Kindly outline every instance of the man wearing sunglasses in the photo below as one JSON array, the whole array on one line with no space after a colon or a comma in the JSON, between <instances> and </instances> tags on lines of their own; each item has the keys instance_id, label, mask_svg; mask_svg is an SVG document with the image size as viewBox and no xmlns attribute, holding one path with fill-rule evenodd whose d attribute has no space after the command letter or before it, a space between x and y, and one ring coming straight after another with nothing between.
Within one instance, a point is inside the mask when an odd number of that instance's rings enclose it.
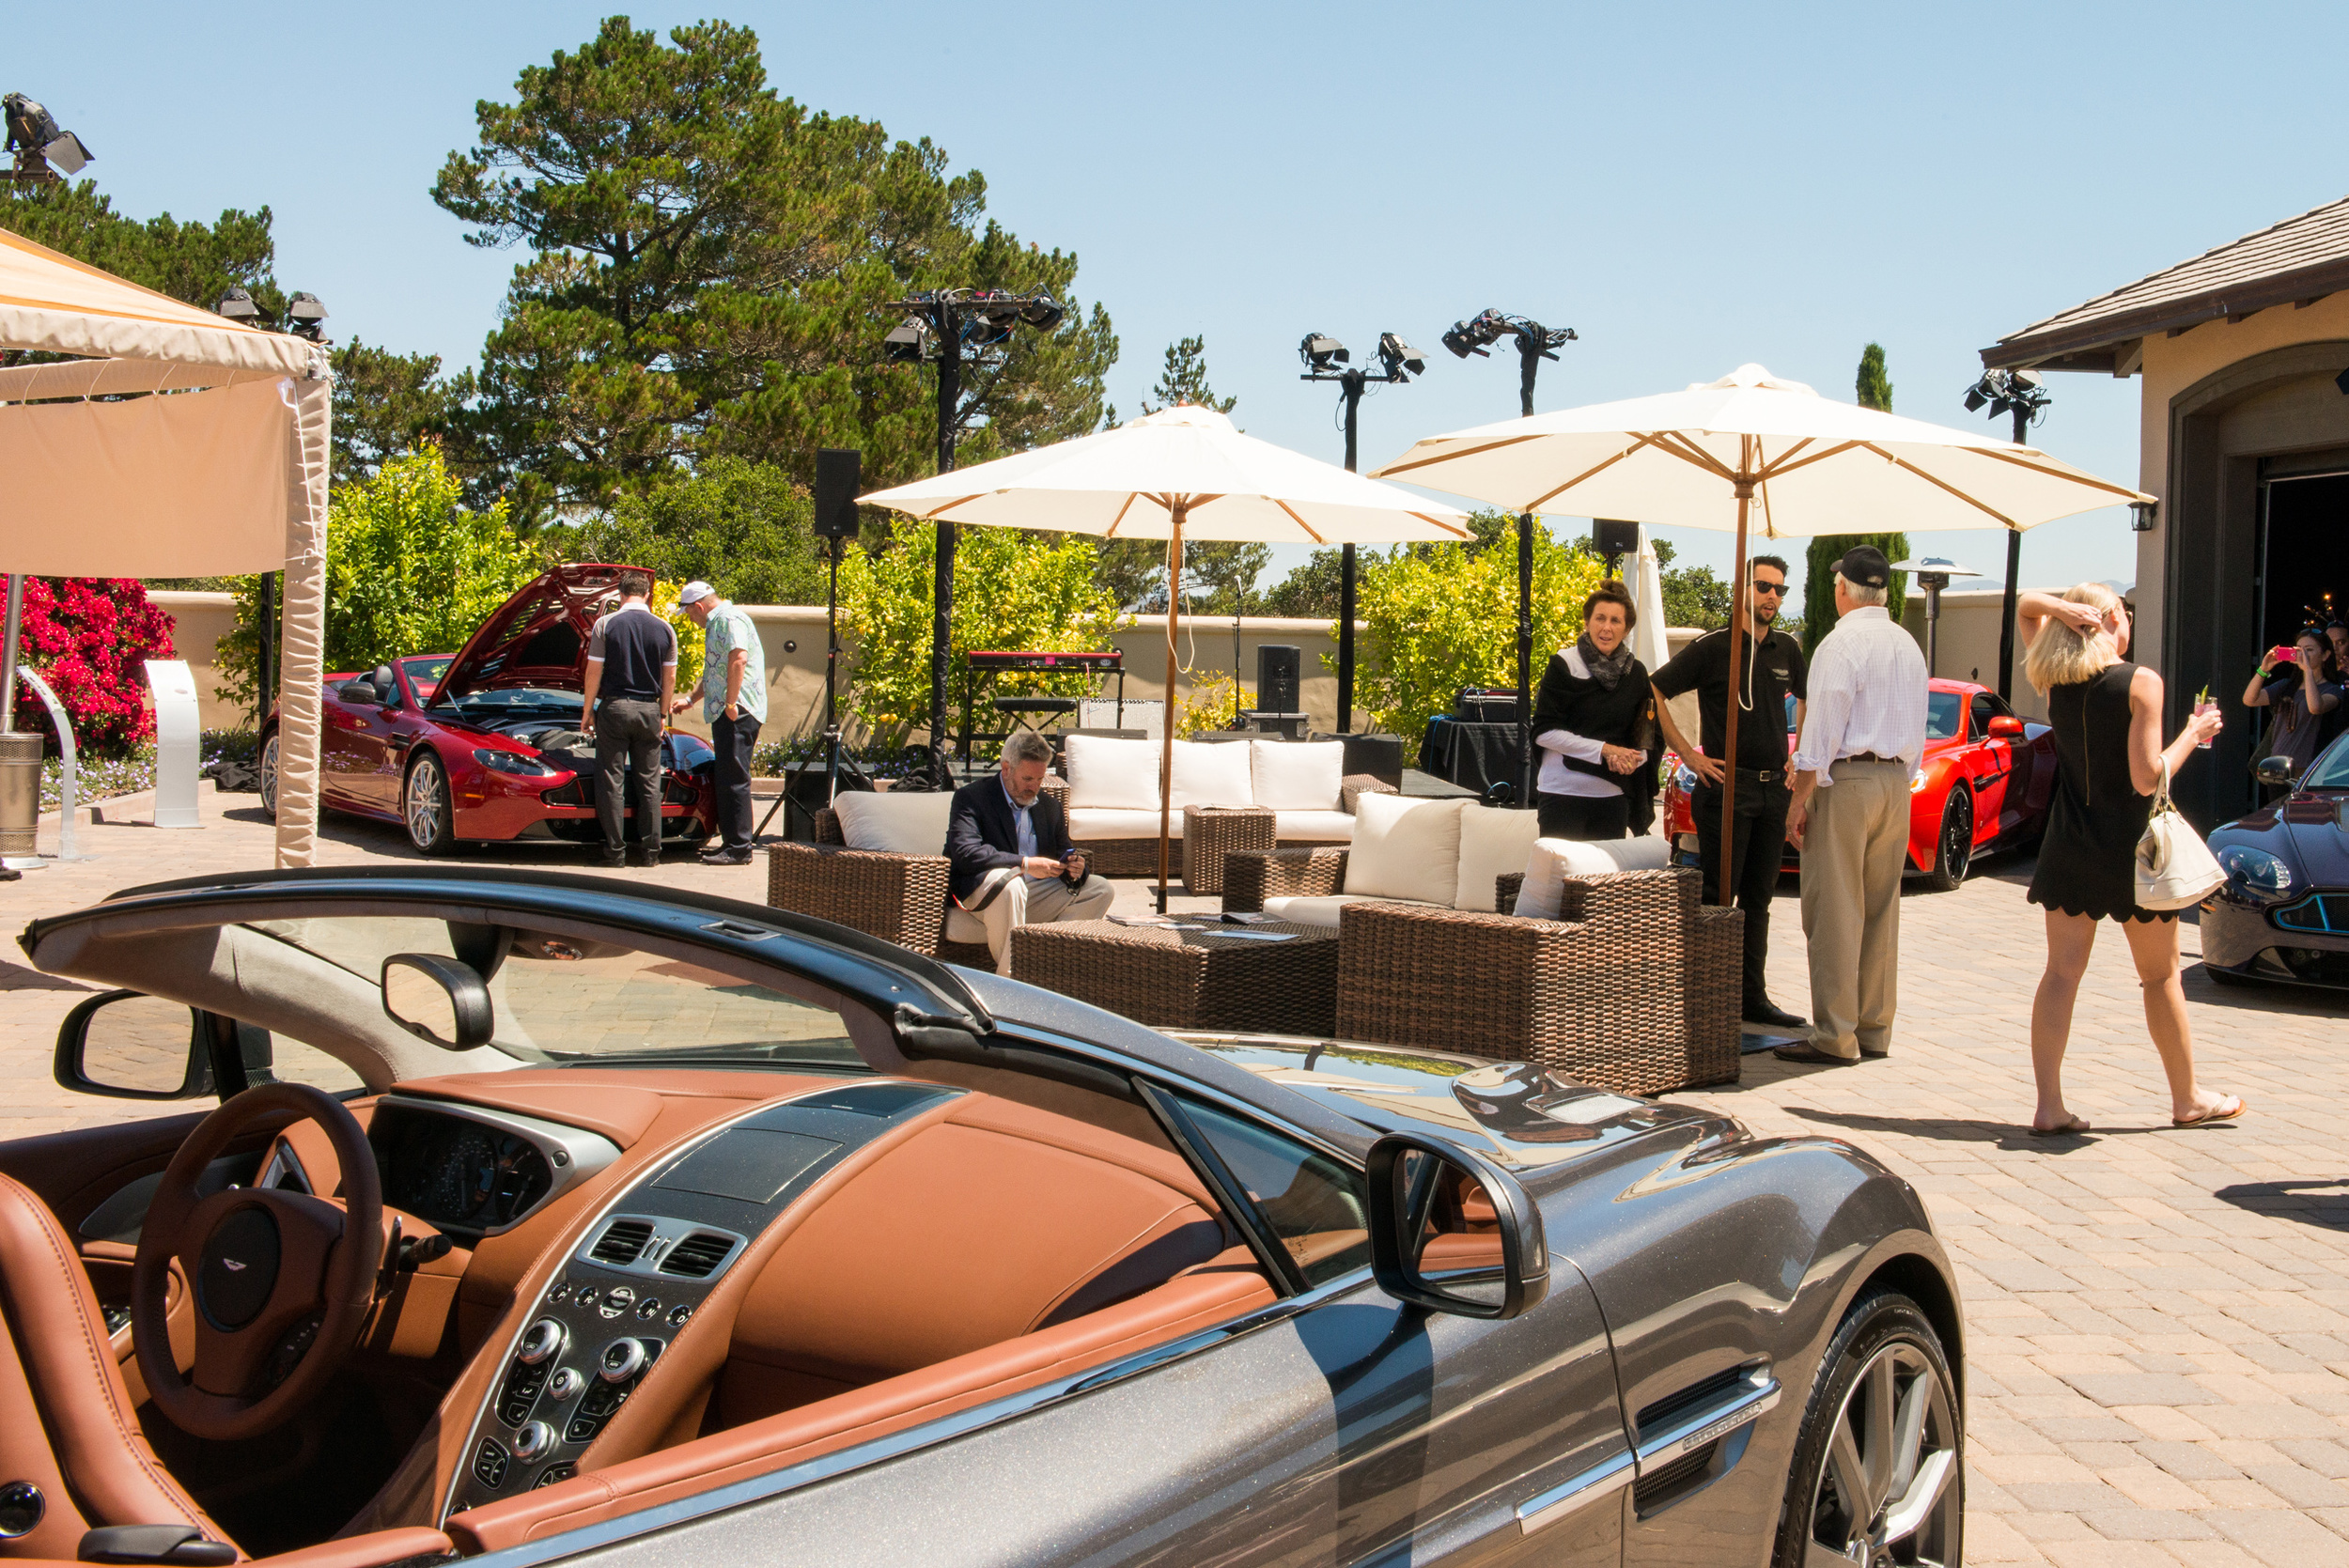
<instances>
[{"instance_id":1,"label":"man wearing sunglasses","mask_svg":"<svg viewBox=\"0 0 2349 1568\"><path fill-rule=\"evenodd\" d=\"M1797 729L1807 687L1807 664L1797 642L1773 628L1787 593L1787 564L1777 556L1752 557L1733 627L1708 633L1688 644L1652 675L1660 728L1670 745L1698 778L1691 798L1706 904L1721 902L1721 800L1729 714L1735 710L1739 727L1733 839L1726 850L1733 893L1743 914L1743 1017L1752 1023L1789 1032L1806 1028L1805 1020L1776 1006L1766 994L1766 972L1770 910L1781 866L1789 804L1787 702L1793 698ZM1676 721L1670 699L1692 691L1697 694L1701 744L1692 746ZM1729 679L1730 638L1741 639L1739 690L1732 694Z\"/></svg>"}]
</instances>

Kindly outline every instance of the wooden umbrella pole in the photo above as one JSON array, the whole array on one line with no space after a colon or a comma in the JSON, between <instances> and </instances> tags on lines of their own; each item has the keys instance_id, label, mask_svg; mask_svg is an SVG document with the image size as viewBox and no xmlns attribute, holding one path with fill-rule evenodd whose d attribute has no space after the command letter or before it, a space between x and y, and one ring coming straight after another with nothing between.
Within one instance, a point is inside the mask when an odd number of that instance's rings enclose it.
<instances>
[{"instance_id":1,"label":"wooden umbrella pole","mask_svg":"<svg viewBox=\"0 0 2349 1568\"><path fill-rule=\"evenodd\" d=\"M1741 710L1741 660L1740 617L1745 612L1749 516L1753 490L1751 437L1741 437L1741 461L1736 482L1737 511L1728 667L1728 687L1724 707L1725 731L1719 876L1719 904L1726 908L1733 903L1734 822L1737 750ZM1763 853L1763 845L1750 845L1749 853Z\"/></svg>"},{"instance_id":2,"label":"wooden umbrella pole","mask_svg":"<svg viewBox=\"0 0 2349 1568\"><path fill-rule=\"evenodd\" d=\"M1174 737L1177 623L1181 599L1182 530L1187 509L1187 501L1177 497L1171 505L1171 527L1167 561L1169 601L1167 621L1165 701L1163 706L1160 778L1161 817L1159 848L1157 911L1162 915L1166 912L1170 869L1172 747Z\"/></svg>"}]
</instances>

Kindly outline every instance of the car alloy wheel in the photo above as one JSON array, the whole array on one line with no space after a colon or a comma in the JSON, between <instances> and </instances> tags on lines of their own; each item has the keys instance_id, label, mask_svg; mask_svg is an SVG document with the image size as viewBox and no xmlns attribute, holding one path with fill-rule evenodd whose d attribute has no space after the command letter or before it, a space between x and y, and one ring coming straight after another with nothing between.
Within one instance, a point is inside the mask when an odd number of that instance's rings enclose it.
<instances>
[{"instance_id":1,"label":"car alloy wheel","mask_svg":"<svg viewBox=\"0 0 2349 1568\"><path fill-rule=\"evenodd\" d=\"M259 789L263 812L273 821L276 815L277 806L280 739L276 733L272 733L263 744L259 763Z\"/></svg>"},{"instance_id":2,"label":"car alloy wheel","mask_svg":"<svg viewBox=\"0 0 2349 1568\"><path fill-rule=\"evenodd\" d=\"M1964 780L1952 783L1937 839L1936 862L1925 879L1928 886L1937 891L1953 891L1961 885L1968 869L1973 847L1973 812L1969 787Z\"/></svg>"},{"instance_id":3,"label":"car alloy wheel","mask_svg":"<svg viewBox=\"0 0 2349 1568\"><path fill-rule=\"evenodd\" d=\"M427 750L410 768L403 789L402 815L411 842L419 852L428 855L446 853L454 845L451 803L445 769L435 754Z\"/></svg>"},{"instance_id":4,"label":"car alloy wheel","mask_svg":"<svg viewBox=\"0 0 2349 1568\"><path fill-rule=\"evenodd\" d=\"M1938 1336L1917 1305L1905 1296L1879 1292L1856 1303L1833 1341L1798 1443L1776 1560L1781 1568L1821 1568L1828 1562L1855 1562L1883 1568L1955 1564L1962 1560L1963 1495L1962 1449L1955 1394Z\"/></svg>"}]
</instances>

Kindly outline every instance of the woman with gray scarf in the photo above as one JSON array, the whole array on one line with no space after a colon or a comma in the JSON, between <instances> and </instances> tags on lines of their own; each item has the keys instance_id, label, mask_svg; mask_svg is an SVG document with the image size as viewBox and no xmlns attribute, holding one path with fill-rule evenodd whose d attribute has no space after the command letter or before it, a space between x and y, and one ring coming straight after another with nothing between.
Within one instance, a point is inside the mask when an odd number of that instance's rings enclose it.
<instances>
[{"instance_id":1,"label":"woman with gray scarf","mask_svg":"<svg viewBox=\"0 0 2349 1568\"><path fill-rule=\"evenodd\" d=\"M1610 579L1585 600L1583 631L1573 645L1552 656L1540 685L1532 724L1535 747L1543 753L1537 787L1541 836L1588 841L1619 839L1646 832L1653 823L1657 784L1649 672L1634 656L1627 640L1637 613L1626 585Z\"/></svg>"}]
</instances>

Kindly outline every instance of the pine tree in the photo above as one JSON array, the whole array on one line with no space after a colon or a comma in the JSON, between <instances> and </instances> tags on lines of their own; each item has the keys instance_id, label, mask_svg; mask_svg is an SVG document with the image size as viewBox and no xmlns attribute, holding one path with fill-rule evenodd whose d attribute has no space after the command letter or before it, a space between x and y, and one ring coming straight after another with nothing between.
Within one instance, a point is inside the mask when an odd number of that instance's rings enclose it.
<instances>
[{"instance_id":1,"label":"pine tree","mask_svg":"<svg viewBox=\"0 0 2349 1568\"><path fill-rule=\"evenodd\" d=\"M1159 380L1143 408L1145 416L1171 406L1191 404L1227 414L1237 403L1237 396L1218 398L1207 383L1203 336L1191 335L1168 346Z\"/></svg>"},{"instance_id":2,"label":"pine tree","mask_svg":"<svg viewBox=\"0 0 2349 1568\"><path fill-rule=\"evenodd\" d=\"M1801 632L1806 656L1837 623L1833 585L1835 565L1848 550L1860 545L1874 545L1890 562L1906 558L1910 549L1906 534L1901 532L1813 536L1808 547ZM1856 375L1856 400L1860 407L1890 413L1892 409L1892 387L1887 368L1885 350L1873 341L1864 348ZM1889 587L1888 610L1897 619L1906 604L1906 573L1893 572Z\"/></svg>"}]
</instances>

